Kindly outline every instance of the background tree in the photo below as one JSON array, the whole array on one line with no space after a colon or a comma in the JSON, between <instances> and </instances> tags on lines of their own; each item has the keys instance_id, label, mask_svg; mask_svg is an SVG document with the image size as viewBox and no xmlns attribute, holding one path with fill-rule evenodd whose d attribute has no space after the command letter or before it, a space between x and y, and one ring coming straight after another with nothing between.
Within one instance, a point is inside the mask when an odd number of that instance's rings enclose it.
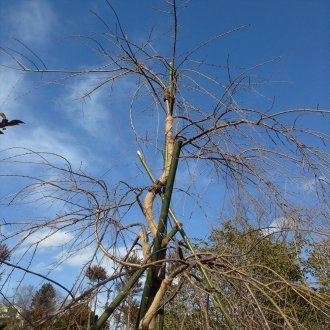
<instances>
[{"instance_id":1,"label":"background tree","mask_svg":"<svg viewBox=\"0 0 330 330\"><path fill-rule=\"evenodd\" d=\"M12 304L11 303L7 301L2 301L4 302L0 302L0 328L1 330L8 329L15 329L19 330L26 329L24 325L24 312L19 306Z\"/></svg>"},{"instance_id":2,"label":"background tree","mask_svg":"<svg viewBox=\"0 0 330 330\"><path fill-rule=\"evenodd\" d=\"M1 243L0 246L0 267L1 267L3 262L10 259L10 251L6 245ZM2 274L0 270L0 272L0 278L1 280L1 276Z\"/></svg>"},{"instance_id":3,"label":"background tree","mask_svg":"<svg viewBox=\"0 0 330 330\"><path fill-rule=\"evenodd\" d=\"M89 329L97 317L89 306L90 302L88 300L75 304L64 312L57 321L47 317L52 313L64 305L68 305L70 302L62 300L59 295L50 283L44 283L37 292L32 286L22 286L16 292L13 301L5 301L0 305L1 311L0 324L6 329L13 329L17 330L26 329L54 329L63 330L67 329L80 330L85 330ZM43 318L46 320L41 326L35 325L36 322ZM107 322L104 329L109 326Z\"/></svg>"},{"instance_id":4,"label":"background tree","mask_svg":"<svg viewBox=\"0 0 330 330\"><path fill-rule=\"evenodd\" d=\"M53 286L49 283L44 283L41 287L35 294L32 299L29 315L29 321L33 324L38 320L46 317L50 314L55 312L57 305L57 296L56 291Z\"/></svg>"},{"instance_id":5,"label":"background tree","mask_svg":"<svg viewBox=\"0 0 330 330\"><path fill-rule=\"evenodd\" d=\"M304 259L301 249L303 242L287 241L278 235L267 235L259 229L248 227L241 231L235 227L235 221L224 223L222 227L214 230L209 241L200 241L196 249L213 261L208 264L210 275L217 291L226 293L228 303L234 305L237 313L241 315L239 328L249 328L263 329L265 325L272 329L281 329L284 315L302 329L326 329L330 325L328 315L330 311L330 305L323 300L326 296L322 288L318 286L312 288L308 295L313 301L312 307L304 298L309 290L307 282L310 271L304 266ZM184 284L167 309L165 327L167 329L180 329L181 327L195 329L217 329L227 327L210 297L210 292L206 291L201 284L202 280L197 272L193 272L190 285ZM241 277L229 275L219 276L219 272L224 273L228 268L227 263L241 274L249 279L243 282ZM167 295L172 296L178 287L174 287Z\"/></svg>"},{"instance_id":6,"label":"background tree","mask_svg":"<svg viewBox=\"0 0 330 330\"><path fill-rule=\"evenodd\" d=\"M85 330L90 329L95 320L96 316L89 306L89 301L77 304L76 304L71 308L61 315L61 318L55 323L56 329L64 329ZM109 327L108 322L102 329L106 329Z\"/></svg>"},{"instance_id":7,"label":"background tree","mask_svg":"<svg viewBox=\"0 0 330 330\"><path fill-rule=\"evenodd\" d=\"M330 241L326 239L318 242L311 243L309 257L307 261L307 266L310 271L310 273L318 279L318 285L323 289L329 292L330 286Z\"/></svg>"},{"instance_id":8,"label":"background tree","mask_svg":"<svg viewBox=\"0 0 330 330\"><path fill-rule=\"evenodd\" d=\"M23 285L21 286L20 286L15 290L13 300L15 304L21 307L25 311L29 310L32 304L32 300L36 293L36 289L31 285Z\"/></svg>"}]
</instances>

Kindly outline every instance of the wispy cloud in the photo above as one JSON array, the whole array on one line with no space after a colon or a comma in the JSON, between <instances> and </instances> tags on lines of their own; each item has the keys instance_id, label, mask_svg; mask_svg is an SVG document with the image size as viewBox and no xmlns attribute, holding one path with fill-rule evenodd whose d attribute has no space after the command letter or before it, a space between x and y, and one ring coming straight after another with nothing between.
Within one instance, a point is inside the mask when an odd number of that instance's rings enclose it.
<instances>
[{"instance_id":1,"label":"wispy cloud","mask_svg":"<svg viewBox=\"0 0 330 330\"><path fill-rule=\"evenodd\" d=\"M63 266L61 265L57 265L51 264L44 262L39 262L39 263L35 265L35 269L42 271L46 271L45 270L53 272L61 272L63 270Z\"/></svg>"},{"instance_id":2,"label":"wispy cloud","mask_svg":"<svg viewBox=\"0 0 330 330\"><path fill-rule=\"evenodd\" d=\"M80 146L76 144L74 137L67 133L61 132L49 131L49 128L45 127L36 127L29 135L25 134L21 134L15 139L15 143L18 145L24 146L32 150L50 152L60 155L65 158L69 160L71 164L77 165L85 159L84 153Z\"/></svg>"},{"instance_id":3,"label":"wispy cloud","mask_svg":"<svg viewBox=\"0 0 330 330\"><path fill-rule=\"evenodd\" d=\"M74 254L70 254L66 251L64 251L58 254L55 258L57 260L63 260L63 262L67 265L74 267L78 267L80 268L84 265L85 265L92 260L95 253L95 247L89 246L91 247L86 247L82 249Z\"/></svg>"},{"instance_id":4,"label":"wispy cloud","mask_svg":"<svg viewBox=\"0 0 330 330\"><path fill-rule=\"evenodd\" d=\"M11 96L14 90L19 84L22 80L23 79L23 75L17 71L3 68L1 68L0 73L0 81L4 83L1 84L0 93L0 109L3 111L4 108L11 108L14 110L15 106L15 102L13 102L13 100Z\"/></svg>"},{"instance_id":5,"label":"wispy cloud","mask_svg":"<svg viewBox=\"0 0 330 330\"><path fill-rule=\"evenodd\" d=\"M66 114L71 120L71 122L75 124L93 136L100 136L100 131L105 128L105 123L109 132L111 120L110 121L109 103L102 89L95 90L90 96L83 98L85 94L89 92L94 87L98 80L94 76L89 76L87 79L75 81L70 86L70 92L63 96L65 97L57 100Z\"/></svg>"},{"instance_id":6,"label":"wispy cloud","mask_svg":"<svg viewBox=\"0 0 330 330\"><path fill-rule=\"evenodd\" d=\"M306 179L306 181L301 185L301 189L306 192L313 192L317 190L318 186L327 183L327 184L329 183L325 177L321 176L316 178L310 179Z\"/></svg>"},{"instance_id":7,"label":"wispy cloud","mask_svg":"<svg viewBox=\"0 0 330 330\"><path fill-rule=\"evenodd\" d=\"M36 151L45 152L51 152L62 156L66 158L73 164L78 166L82 161L86 162L86 152L81 144L78 144L75 136L71 134L71 130L67 129L60 132L51 127L53 121L45 122L41 122L38 116L40 109L33 108L33 105L26 104L24 97L15 97L28 86L29 82L22 80L22 75L15 70L2 69L0 72L0 80L6 82L0 90L0 111L5 113L9 119L20 119L26 122L26 125L22 125L8 128L4 135L0 135L0 150L13 147L22 147Z\"/></svg>"},{"instance_id":8,"label":"wispy cloud","mask_svg":"<svg viewBox=\"0 0 330 330\"><path fill-rule=\"evenodd\" d=\"M293 220L285 217L277 217L279 218L275 218L270 224L269 227L262 229L262 233L265 235L270 235L274 233L278 232L284 229L284 228L288 228L292 227L292 224Z\"/></svg>"},{"instance_id":9,"label":"wispy cloud","mask_svg":"<svg viewBox=\"0 0 330 330\"><path fill-rule=\"evenodd\" d=\"M5 20L6 32L7 36L11 38L16 38L29 45L41 45L49 41L51 33L54 29L55 24L58 22L53 8L50 2L46 0L22 1L15 1L10 3L4 11L6 15L1 15L3 20Z\"/></svg>"},{"instance_id":10,"label":"wispy cloud","mask_svg":"<svg viewBox=\"0 0 330 330\"><path fill-rule=\"evenodd\" d=\"M90 245L72 254L65 250L55 256L55 260L61 260L67 265L73 267L77 267L81 268L82 267L93 260L93 257L97 263L104 267L108 271L114 267L114 261L107 257L105 257L103 253L99 251L95 254L96 249L95 245ZM127 253L127 249L125 247L121 247L116 249L116 253L112 252L117 258L122 258ZM137 255L142 258L142 254L140 251L136 251Z\"/></svg>"},{"instance_id":11,"label":"wispy cloud","mask_svg":"<svg viewBox=\"0 0 330 330\"><path fill-rule=\"evenodd\" d=\"M46 230L40 230L36 232L31 234L25 239L24 244L25 245L31 245L38 244L38 247L43 249L60 247L73 240L74 238L73 234L69 232L62 230L55 231L53 230L48 229Z\"/></svg>"}]
</instances>

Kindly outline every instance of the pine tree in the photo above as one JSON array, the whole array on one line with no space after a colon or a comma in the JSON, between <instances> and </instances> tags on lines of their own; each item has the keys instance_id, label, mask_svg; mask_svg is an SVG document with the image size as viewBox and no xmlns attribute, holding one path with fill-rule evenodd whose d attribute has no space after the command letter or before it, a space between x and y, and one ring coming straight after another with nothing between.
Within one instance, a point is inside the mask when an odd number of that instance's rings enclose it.
<instances>
[{"instance_id":1,"label":"pine tree","mask_svg":"<svg viewBox=\"0 0 330 330\"><path fill-rule=\"evenodd\" d=\"M49 283L45 283L36 293L33 298L29 315L30 322L33 323L45 317L49 314L55 311L56 307L56 301L57 295L56 291L53 286Z\"/></svg>"}]
</instances>

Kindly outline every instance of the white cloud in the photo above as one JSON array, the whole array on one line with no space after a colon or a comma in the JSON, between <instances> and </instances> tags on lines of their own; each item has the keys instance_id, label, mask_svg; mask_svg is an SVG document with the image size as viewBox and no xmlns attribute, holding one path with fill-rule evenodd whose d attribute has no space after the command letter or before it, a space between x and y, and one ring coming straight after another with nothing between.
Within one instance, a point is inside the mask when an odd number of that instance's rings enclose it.
<instances>
[{"instance_id":1,"label":"white cloud","mask_svg":"<svg viewBox=\"0 0 330 330\"><path fill-rule=\"evenodd\" d=\"M91 261L95 252L95 248L91 247L87 247L80 249L79 252L72 254L66 250L63 251L56 256L55 255L55 260L62 261L67 265L75 267L75 266L80 267L81 267L90 261Z\"/></svg>"},{"instance_id":2,"label":"white cloud","mask_svg":"<svg viewBox=\"0 0 330 330\"><path fill-rule=\"evenodd\" d=\"M276 232L278 232L285 228L290 228L292 221L293 220L283 217L277 217L279 218L275 218L271 223L268 228L266 228L262 229L262 233L265 235L270 235Z\"/></svg>"},{"instance_id":3,"label":"white cloud","mask_svg":"<svg viewBox=\"0 0 330 330\"><path fill-rule=\"evenodd\" d=\"M55 14L50 2L46 0L35 0L33 1L16 1L11 3L6 10L6 17L9 37L16 38L31 46L39 45L44 43L47 41L51 42L50 36L57 21Z\"/></svg>"},{"instance_id":4,"label":"white cloud","mask_svg":"<svg viewBox=\"0 0 330 330\"><path fill-rule=\"evenodd\" d=\"M59 265L56 265L43 262L39 262L39 263L35 265L35 269L38 269L42 271L47 270L53 272L59 272L63 270L63 266Z\"/></svg>"},{"instance_id":5,"label":"white cloud","mask_svg":"<svg viewBox=\"0 0 330 330\"><path fill-rule=\"evenodd\" d=\"M82 163L80 162L86 163L87 161L86 156L81 145L77 145L75 139L69 133L61 132L49 131L49 128L45 127L35 127L27 129L25 125L11 130L9 135L9 129L1 139L1 150L13 147L23 147L38 152L47 152L59 155L65 158L73 165L77 167ZM17 150L17 153L22 153L24 150Z\"/></svg>"},{"instance_id":6,"label":"white cloud","mask_svg":"<svg viewBox=\"0 0 330 330\"><path fill-rule=\"evenodd\" d=\"M85 247L78 251L72 254L66 250L63 251L54 258L59 261L63 261L66 265L74 267L78 267L80 268L85 265L89 262L94 258L96 262L105 268L108 272L109 275L109 269L113 269L114 265L114 261L107 257L100 251L97 252L95 257L95 252L96 248L94 244L89 246ZM121 247L116 249L116 253L111 252L118 258L121 258L126 255L127 251L126 247ZM138 251L137 250L138 256L142 258L142 252Z\"/></svg>"},{"instance_id":7,"label":"white cloud","mask_svg":"<svg viewBox=\"0 0 330 330\"><path fill-rule=\"evenodd\" d=\"M0 92L0 111L5 113L9 119L19 119L26 121L27 125L22 125L13 129L8 129L5 134L0 136L0 150L12 147L22 147L36 151L50 152L58 154L66 158L73 164L79 166L84 159L86 154L81 145L77 145L74 137L67 131L60 132L52 131L51 127L43 125L38 119L38 112L40 109L31 108L36 106L39 102L26 103L26 93L31 93L31 81L23 80L24 75L18 71L2 68L0 71L0 81L4 82L1 87ZM6 15L1 14L3 28L6 29L6 37L18 38L32 47L36 46L51 40L52 31L54 31L57 23L57 19L51 2L44 0L34 0L32 1L18 1L12 2L3 9ZM9 41L4 41L5 45Z\"/></svg>"},{"instance_id":8,"label":"white cloud","mask_svg":"<svg viewBox=\"0 0 330 330\"><path fill-rule=\"evenodd\" d=\"M69 160L73 164L78 165L85 157L82 151L79 150L79 146L75 146L73 137L66 133L62 132L51 132L48 128L44 127L38 127L31 132L33 133L28 136L25 136L20 139L16 140L19 145L23 145L27 148L38 151L51 152L60 155L65 158Z\"/></svg>"},{"instance_id":9,"label":"white cloud","mask_svg":"<svg viewBox=\"0 0 330 330\"><path fill-rule=\"evenodd\" d=\"M43 248L53 248L62 246L67 243L74 239L74 236L70 233L66 231L62 230L55 231L55 230L46 229L44 230L38 230L37 232L33 233L26 238L24 242L24 245L30 245L37 244L38 242L38 247Z\"/></svg>"},{"instance_id":10,"label":"white cloud","mask_svg":"<svg viewBox=\"0 0 330 330\"><path fill-rule=\"evenodd\" d=\"M314 192L317 188L318 185L326 183L329 183L326 179L325 177L321 176L313 179L306 179L306 181L302 184L301 189L306 192Z\"/></svg>"},{"instance_id":11,"label":"white cloud","mask_svg":"<svg viewBox=\"0 0 330 330\"><path fill-rule=\"evenodd\" d=\"M111 123L110 117L109 106L106 101L102 88L94 91L90 96L83 98L82 97L93 88L98 81L95 77L89 75L86 79L74 82L70 85L71 91L64 98L64 100L59 98L58 101L73 123L77 124L91 135L96 136L100 136L100 131L105 123Z\"/></svg>"},{"instance_id":12,"label":"white cloud","mask_svg":"<svg viewBox=\"0 0 330 330\"><path fill-rule=\"evenodd\" d=\"M0 95L0 108L2 109L9 106L9 107L14 108L15 104L10 97L15 88L18 84L23 78L23 75L17 71L3 68L0 71L0 81L2 82L6 82L1 84Z\"/></svg>"},{"instance_id":13,"label":"white cloud","mask_svg":"<svg viewBox=\"0 0 330 330\"><path fill-rule=\"evenodd\" d=\"M0 136L0 150L12 147L22 147L36 151L52 152L60 155L66 158L74 164L79 165L84 159L86 153L82 150L81 145L76 145L74 137L70 135L69 130L61 132L52 131L51 127L40 124L38 118L38 109L32 109L25 101L22 97L17 98L16 95L21 93L22 90L26 89L28 82L22 81L23 75L14 70L6 69L0 70L0 81L7 82L1 86L0 93L0 111L5 113L9 120L14 119L20 119L26 122L26 125L22 125L8 129L5 134Z\"/></svg>"}]
</instances>

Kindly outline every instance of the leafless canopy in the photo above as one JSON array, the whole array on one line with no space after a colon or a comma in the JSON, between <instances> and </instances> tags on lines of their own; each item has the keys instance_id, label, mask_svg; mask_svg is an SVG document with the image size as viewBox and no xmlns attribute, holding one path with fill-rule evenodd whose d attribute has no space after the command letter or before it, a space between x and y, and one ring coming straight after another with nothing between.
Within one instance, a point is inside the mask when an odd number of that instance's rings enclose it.
<instances>
[{"instance_id":1,"label":"leafless canopy","mask_svg":"<svg viewBox=\"0 0 330 330\"><path fill-rule=\"evenodd\" d=\"M178 53L178 13L187 3L166 2L164 14L171 18L173 28L160 39L151 33L144 43L136 43L129 39L114 9L108 4L116 21L115 28L102 15L93 13L103 25L103 33L77 37L85 39L102 56L104 64L87 70L68 70L41 68L32 59L4 48L0 50L12 60L11 68L27 75L40 74L53 76L48 82L56 83L91 75L98 77L97 83L81 97L89 97L96 91L127 77L136 83L136 91L132 96L129 124L136 137L137 144L147 156L152 147L158 159L146 157L148 165L154 170L163 161L162 171L153 183L149 182L148 175L140 164L140 177L115 183L89 176L82 168L75 168L62 156L49 153L15 148L1 151L1 180L19 183L20 189L14 191L8 183L8 193L1 196L1 207L9 212L1 220L1 240L10 247L11 253L19 252L11 263L3 256L0 262L7 266L1 290L9 286L10 280L22 273L20 285L27 274L50 280L61 287L67 298L54 317L87 297L95 290L101 294L115 288L115 281L141 267L146 268L151 264L151 247L157 235L160 196L167 181L175 142L179 139L183 140L180 162L180 179L172 201L174 206L179 204L176 194L186 203L188 217L199 207L200 225L211 221L213 225L224 217L230 217L239 226L267 227L275 215L287 221L280 226L276 226L266 234L290 233L283 239L329 237L329 177L330 161L327 145L330 135L317 129L308 128L308 117L320 116L328 120L330 111L316 108L278 109L275 101L269 101L268 107L255 108L245 107L242 96L247 90L253 94L259 83L254 77L260 68L278 60L272 59L242 70L235 75L229 63L225 64L226 77L219 79L224 68L198 59L199 51L207 48L212 53L212 43L248 27L241 26L211 37L188 52ZM296 329L300 324L294 313L286 314L282 292L289 289L306 301L312 309L327 315L330 306L321 293L314 291L308 283L295 283L289 281L271 269L266 270L273 274L269 281L251 275L251 268L264 266L247 264L235 264L232 258L243 259L245 254L234 255L218 252L193 252L175 238L167 244L166 262L168 271L143 321L143 327L151 326L154 316L163 305L170 304L179 292L200 303L201 328L211 321L207 314L208 297L216 291L221 294L235 323L250 328L275 329L268 317L272 312L285 328ZM94 253L70 289L52 280L52 271L71 256L78 254L88 247L94 247ZM63 242L63 255L42 274L33 271L33 261L44 241L64 231L73 239ZM133 110L143 108L159 114L159 128L156 123L148 133L139 131ZM208 219L207 210L211 203L218 203L216 198L207 194L207 184L213 187L219 182L219 196L227 194L226 203L218 219ZM313 206L299 203L302 186L312 180L314 198ZM95 278L91 266L100 263L109 275L102 275L94 286L86 287L85 275ZM207 288L195 272L200 266L215 280L214 289ZM163 56L156 51L154 45L161 42L170 46L170 56ZM171 214L171 227L185 226L185 217L178 219ZM225 287L234 287L226 296ZM259 245L255 242L248 254ZM40 206L39 214L31 211ZM10 209L17 209L19 213L10 213ZM270 302L262 305L261 300ZM32 241L30 237L40 237Z\"/></svg>"}]
</instances>

